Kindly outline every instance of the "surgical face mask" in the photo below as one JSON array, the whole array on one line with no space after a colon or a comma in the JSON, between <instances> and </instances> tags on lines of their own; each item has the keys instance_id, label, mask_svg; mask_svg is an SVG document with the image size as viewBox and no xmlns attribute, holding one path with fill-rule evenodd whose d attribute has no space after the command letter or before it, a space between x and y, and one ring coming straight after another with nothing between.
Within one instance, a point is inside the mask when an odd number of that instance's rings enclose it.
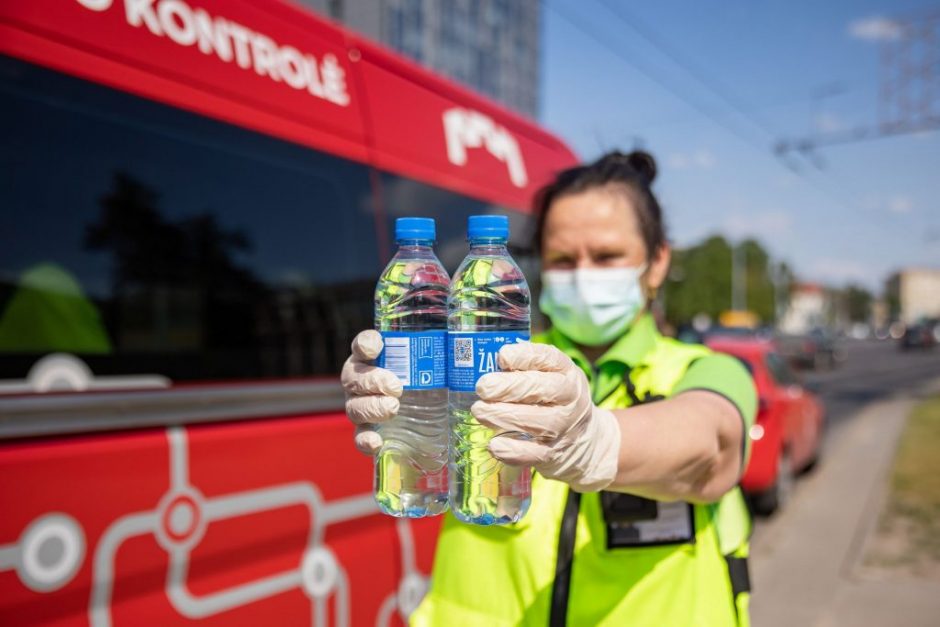
<instances>
[{"instance_id":1,"label":"surgical face mask","mask_svg":"<svg viewBox=\"0 0 940 627\"><path fill-rule=\"evenodd\" d=\"M579 344L587 346L599 346L612 342L627 330L647 302L639 279L648 266L639 267L565 270L547 270L542 273L542 291L539 304L541 310L563 334Z\"/></svg>"}]
</instances>

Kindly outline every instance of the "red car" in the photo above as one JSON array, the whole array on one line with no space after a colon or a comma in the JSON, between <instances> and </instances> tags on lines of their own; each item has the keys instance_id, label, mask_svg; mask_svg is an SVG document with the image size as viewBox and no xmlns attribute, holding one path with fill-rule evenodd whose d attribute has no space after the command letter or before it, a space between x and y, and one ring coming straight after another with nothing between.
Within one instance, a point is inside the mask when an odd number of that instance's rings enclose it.
<instances>
[{"instance_id":1,"label":"red car","mask_svg":"<svg viewBox=\"0 0 940 627\"><path fill-rule=\"evenodd\" d=\"M750 498L755 512L764 515L771 513L783 505L789 495L795 475L812 467L819 458L824 428L825 414L824 407L817 396L802 386L799 379L779 354L774 343L766 339L731 337L712 337L705 342L712 349L737 357L748 369L754 378L759 398L759 406L756 421L749 431L752 446L750 460L741 481L741 486Z\"/></svg>"}]
</instances>

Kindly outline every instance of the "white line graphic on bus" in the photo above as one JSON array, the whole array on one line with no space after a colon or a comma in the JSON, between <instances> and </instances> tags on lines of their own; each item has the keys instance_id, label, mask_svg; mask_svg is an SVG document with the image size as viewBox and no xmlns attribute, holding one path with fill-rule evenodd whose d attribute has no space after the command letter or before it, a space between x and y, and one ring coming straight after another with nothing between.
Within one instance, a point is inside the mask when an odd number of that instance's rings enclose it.
<instances>
[{"instance_id":1,"label":"white line graphic on bus","mask_svg":"<svg viewBox=\"0 0 940 627\"><path fill-rule=\"evenodd\" d=\"M329 597L334 597L334 626L349 626L350 594L347 574L323 540L326 526L378 513L371 493L325 503L315 484L301 481L206 499L189 481L188 448L185 428L175 426L167 430L170 455L170 488L152 511L136 512L117 519L104 531L93 555L91 596L87 614L92 627L111 627L111 600L116 552L128 538L151 534L170 557L166 585L167 598L178 613L193 620L207 617L258 601L300 587L311 600L312 625L326 627ZM199 544L210 522L296 505L307 506L311 523L307 545L296 568L200 597L191 593L186 582L190 551ZM24 586L37 592L52 592L69 583L81 566L85 553L85 534L80 524L68 514L53 511L36 518L24 531L16 543L0 546L0 570L15 570ZM414 540L407 521L400 519L395 522L400 544L403 576L397 591L385 598L375 619L378 627L388 625L396 609L404 619L416 608L427 590L428 580L416 569Z\"/></svg>"}]
</instances>

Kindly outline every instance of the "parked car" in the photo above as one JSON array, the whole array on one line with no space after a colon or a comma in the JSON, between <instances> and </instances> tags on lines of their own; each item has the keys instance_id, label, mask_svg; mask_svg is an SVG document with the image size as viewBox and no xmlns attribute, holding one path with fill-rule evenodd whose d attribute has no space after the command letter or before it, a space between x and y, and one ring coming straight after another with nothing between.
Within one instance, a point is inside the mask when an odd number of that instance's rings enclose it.
<instances>
[{"instance_id":1,"label":"parked car","mask_svg":"<svg viewBox=\"0 0 940 627\"><path fill-rule=\"evenodd\" d=\"M920 322L906 327L905 331L899 340L899 345L902 350L914 348L930 348L937 344L937 329L940 329L940 325L936 321L924 320Z\"/></svg>"},{"instance_id":2,"label":"parked car","mask_svg":"<svg viewBox=\"0 0 940 627\"><path fill-rule=\"evenodd\" d=\"M826 329L820 328L815 328L805 334L777 334L776 339L780 354L794 367L804 369L821 370L834 368L843 356L837 345L836 337Z\"/></svg>"},{"instance_id":3,"label":"parked car","mask_svg":"<svg viewBox=\"0 0 940 627\"><path fill-rule=\"evenodd\" d=\"M759 407L755 423L748 433L751 443L750 459L741 481L741 486L748 497L756 514L767 515L782 507L789 497L795 476L816 464L820 456L825 423L825 409L819 398L806 388L778 351L775 343L771 340L755 338L739 338L714 336L705 343L715 350L729 354L739 359L752 374L758 391Z\"/></svg>"}]
</instances>

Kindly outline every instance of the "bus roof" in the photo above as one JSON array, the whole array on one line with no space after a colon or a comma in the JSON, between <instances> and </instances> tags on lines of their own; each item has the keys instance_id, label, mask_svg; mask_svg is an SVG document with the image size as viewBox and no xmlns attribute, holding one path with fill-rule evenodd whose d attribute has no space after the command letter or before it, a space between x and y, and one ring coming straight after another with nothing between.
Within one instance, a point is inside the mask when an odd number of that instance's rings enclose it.
<instances>
[{"instance_id":1,"label":"bus roof","mask_svg":"<svg viewBox=\"0 0 940 627\"><path fill-rule=\"evenodd\" d=\"M500 205L527 211L534 192L557 171L577 163L575 155L562 141L522 117L304 9L282 0L65 0L33 0L25 3L0 3L0 52L5 54L236 125L361 162Z\"/></svg>"}]
</instances>

